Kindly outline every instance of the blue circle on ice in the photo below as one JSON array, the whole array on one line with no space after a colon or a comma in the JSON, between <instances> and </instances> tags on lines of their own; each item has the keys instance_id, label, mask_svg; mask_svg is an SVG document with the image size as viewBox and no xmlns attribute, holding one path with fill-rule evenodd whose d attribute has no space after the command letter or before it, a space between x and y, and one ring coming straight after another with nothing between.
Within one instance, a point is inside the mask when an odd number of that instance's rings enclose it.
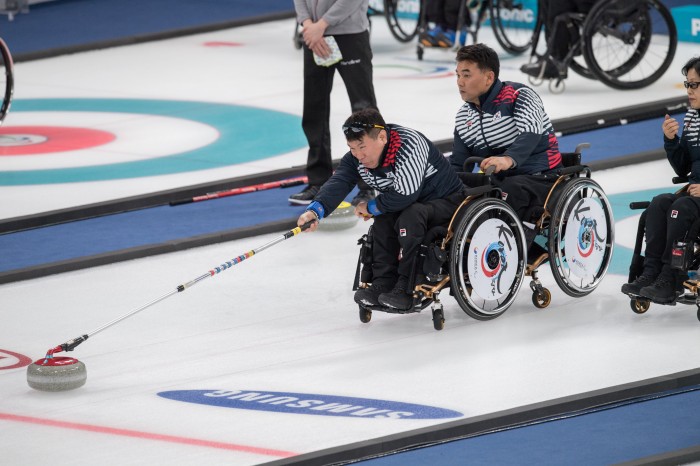
<instances>
[{"instance_id":1,"label":"blue circle on ice","mask_svg":"<svg viewBox=\"0 0 700 466\"><path fill-rule=\"evenodd\" d=\"M103 112L154 115L186 119L214 127L221 136L212 143L197 149L145 160L66 168L7 171L0 171L0 185L11 186L34 184L49 184L109 180L163 175L223 167L280 155L304 147L306 143L301 127L301 120L299 116L271 110L230 104L190 101L131 99L92 99L73 98L69 99L19 99L13 103L12 112Z\"/></svg>"}]
</instances>

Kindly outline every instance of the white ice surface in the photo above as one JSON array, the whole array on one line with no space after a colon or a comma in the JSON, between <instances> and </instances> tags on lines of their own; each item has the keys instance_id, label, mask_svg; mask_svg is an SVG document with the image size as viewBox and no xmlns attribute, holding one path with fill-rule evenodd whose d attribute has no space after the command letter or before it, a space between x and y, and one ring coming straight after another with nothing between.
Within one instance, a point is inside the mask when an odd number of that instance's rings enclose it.
<instances>
[{"instance_id":1,"label":"white ice surface","mask_svg":"<svg viewBox=\"0 0 700 466\"><path fill-rule=\"evenodd\" d=\"M211 389L291 392L372 398L429 405L458 411L469 417L695 368L700 357L700 328L694 307L652 308L645 315L635 315L618 289L626 277L610 274L592 295L577 300L560 292L547 269L540 276L552 292L552 304L545 310L534 309L526 283L513 306L501 318L481 323L466 316L447 292L442 295L447 323L443 332L434 331L429 312L400 316L375 312L369 325L360 323L351 288L358 252L356 241L368 225L359 224L348 231L312 233L289 239L198 285L149 308L93 336L70 354L87 364L88 379L84 388L62 393L40 393L26 386L26 369L0 370L0 463L9 465L202 464L252 465L280 458L281 451L299 454L437 424L439 420L341 418L220 408L168 400L155 395L164 390ZM72 97L179 99L245 104L299 114L301 109L301 57L291 44L292 20L146 44L17 64L17 98ZM51 347L99 327L173 290L175 286L276 237L269 235L0 286L1 349L39 358ZM389 37L381 21L373 21L377 100L387 119L418 128L433 139L450 138L454 114L460 103L452 78L452 52L428 50L422 63L415 59L415 45L401 45ZM133 180L21 187L0 187L0 219L83 204L88 191L93 202L302 164L306 153L302 151L234 167ZM651 88L623 93L572 75L562 96L540 91L552 119L681 95L679 65L690 53L681 48L671 71ZM596 173L595 178L609 194L668 186L671 173L664 161ZM340 78L336 80L331 125L338 128L350 111ZM448 67L447 76L428 79L403 79L408 67L424 68L437 65ZM522 58L504 59L502 76L519 81ZM205 41L245 42L246 47L201 47ZM630 224L618 230L618 242L629 244L629 238ZM345 151L340 138L334 138L335 157ZM158 435L178 437L171 442L152 438Z\"/></svg>"}]
</instances>

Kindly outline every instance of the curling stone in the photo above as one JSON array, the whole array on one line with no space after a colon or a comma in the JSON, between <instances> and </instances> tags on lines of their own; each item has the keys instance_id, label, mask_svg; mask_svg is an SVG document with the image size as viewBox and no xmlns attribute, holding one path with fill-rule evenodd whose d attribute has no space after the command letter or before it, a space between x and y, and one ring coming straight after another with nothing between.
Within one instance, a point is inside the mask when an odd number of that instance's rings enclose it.
<instances>
[{"instance_id":1,"label":"curling stone","mask_svg":"<svg viewBox=\"0 0 700 466\"><path fill-rule=\"evenodd\" d=\"M65 391L79 388L85 384L87 377L86 368L85 364L73 358L67 357L53 357L40 359L29 365L27 371L27 382L31 388L42 391Z\"/></svg>"},{"instance_id":2,"label":"curling stone","mask_svg":"<svg viewBox=\"0 0 700 466\"><path fill-rule=\"evenodd\" d=\"M329 231L341 230L351 228L357 224L358 220L354 213L354 207L349 202L343 201L329 216L325 218L319 223L318 230Z\"/></svg>"}]
</instances>

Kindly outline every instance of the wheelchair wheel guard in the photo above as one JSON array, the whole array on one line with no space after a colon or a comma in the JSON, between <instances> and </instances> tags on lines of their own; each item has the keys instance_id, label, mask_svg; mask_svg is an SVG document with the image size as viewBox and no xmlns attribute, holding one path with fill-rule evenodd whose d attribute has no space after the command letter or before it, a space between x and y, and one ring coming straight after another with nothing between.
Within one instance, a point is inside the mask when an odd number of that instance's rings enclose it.
<instances>
[{"instance_id":1,"label":"wheelchair wheel guard","mask_svg":"<svg viewBox=\"0 0 700 466\"><path fill-rule=\"evenodd\" d=\"M558 285L568 296L579 297L591 293L598 285L606 273L612 257L614 238L614 226L611 206L601 187L595 182L587 178L577 178L565 185L553 213L548 244L551 270Z\"/></svg>"},{"instance_id":2,"label":"wheelchair wheel guard","mask_svg":"<svg viewBox=\"0 0 700 466\"><path fill-rule=\"evenodd\" d=\"M525 235L521 224L515 212L502 200L491 198L483 198L470 203L466 208L460 219L451 242L450 267L451 282L455 298L465 313L478 320L488 320L499 316L512 304L522 284L525 267L527 263Z\"/></svg>"}]
</instances>

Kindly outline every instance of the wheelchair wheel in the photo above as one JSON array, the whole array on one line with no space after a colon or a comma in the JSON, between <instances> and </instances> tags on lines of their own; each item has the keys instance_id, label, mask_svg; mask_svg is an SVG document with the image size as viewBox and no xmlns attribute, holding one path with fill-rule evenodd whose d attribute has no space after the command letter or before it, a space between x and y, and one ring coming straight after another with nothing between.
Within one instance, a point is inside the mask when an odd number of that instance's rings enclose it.
<instances>
[{"instance_id":1,"label":"wheelchair wheel","mask_svg":"<svg viewBox=\"0 0 700 466\"><path fill-rule=\"evenodd\" d=\"M398 41L406 43L411 41L418 33L419 20L421 17L422 0L384 0L384 13L391 33Z\"/></svg>"},{"instance_id":2,"label":"wheelchair wheel","mask_svg":"<svg viewBox=\"0 0 700 466\"><path fill-rule=\"evenodd\" d=\"M584 296L592 292L599 284L606 273L612 257L614 238L614 223L610 204L601 187L594 181L588 178L574 178L562 187L562 191L553 211L548 234L548 249L550 266L556 282L565 293L574 297Z\"/></svg>"},{"instance_id":3,"label":"wheelchair wheel","mask_svg":"<svg viewBox=\"0 0 700 466\"><path fill-rule=\"evenodd\" d=\"M583 32L583 52L588 69L603 83L613 88L622 90L644 88L657 80L666 72L674 57L677 44L677 30L672 16L667 7L659 0L612 0L597 3L586 20Z\"/></svg>"},{"instance_id":4,"label":"wheelchair wheel","mask_svg":"<svg viewBox=\"0 0 700 466\"><path fill-rule=\"evenodd\" d=\"M503 49L512 54L520 54L528 50L533 42L535 31L539 32L541 28L538 27L538 2L526 0L491 0L490 5L490 16L492 28L497 41Z\"/></svg>"},{"instance_id":5,"label":"wheelchair wheel","mask_svg":"<svg viewBox=\"0 0 700 466\"><path fill-rule=\"evenodd\" d=\"M9 49L3 40L0 38L0 92L3 92L2 97L2 102L0 105L0 122L1 124L9 111L12 99L14 83L13 70L13 61Z\"/></svg>"},{"instance_id":6,"label":"wheelchair wheel","mask_svg":"<svg viewBox=\"0 0 700 466\"><path fill-rule=\"evenodd\" d=\"M649 309L650 305L650 301L643 299L630 299L630 306L632 311L638 314L643 314Z\"/></svg>"},{"instance_id":7,"label":"wheelchair wheel","mask_svg":"<svg viewBox=\"0 0 700 466\"><path fill-rule=\"evenodd\" d=\"M454 231L454 236L451 241L449 269L454 297L464 312L478 320L488 320L498 317L512 304L522 284L526 263L526 244L523 228L515 212L504 202L499 199L489 198L481 198L467 205Z\"/></svg>"}]
</instances>

